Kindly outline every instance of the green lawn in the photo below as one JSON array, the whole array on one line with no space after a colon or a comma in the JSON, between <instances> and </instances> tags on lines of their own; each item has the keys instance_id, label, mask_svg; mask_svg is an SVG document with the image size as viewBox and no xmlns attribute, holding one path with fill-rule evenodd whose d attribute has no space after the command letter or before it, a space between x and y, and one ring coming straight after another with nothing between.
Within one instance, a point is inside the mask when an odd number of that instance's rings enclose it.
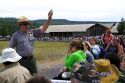
<instances>
[{"instance_id":1,"label":"green lawn","mask_svg":"<svg viewBox=\"0 0 125 83\"><path fill-rule=\"evenodd\" d=\"M56 61L60 61L60 60L65 58L63 57L67 54L65 54L68 47L68 44L70 43L64 42L44 42L39 41L35 42L35 47L34 54L38 62L43 63ZM8 43L10 42L6 41L0 41L0 54L2 50L3 49L5 48L8 47Z\"/></svg>"},{"instance_id":2,"label":"green lawn","mask_svg":"<svg viewBox=\"0 0 125 83\"><path fill-rule=\"evenodd\" d=\"M0 41L0 55L1 53L4 48L8 47L8 41Z\"/></svg>"},{"instance_id":3,"label":"green lawn","mask_svg":"<svg viewBox=\"0 0 125 83\"><path fill-rule=\"evenodd\" d=\"M47 62L60 61L60 59L63 59L66 54L66 51L68 47L68 43L66 42L37 42L36 41L35 46L34 54L37 60L43 63Z\"/></svg>"}]
</instances>

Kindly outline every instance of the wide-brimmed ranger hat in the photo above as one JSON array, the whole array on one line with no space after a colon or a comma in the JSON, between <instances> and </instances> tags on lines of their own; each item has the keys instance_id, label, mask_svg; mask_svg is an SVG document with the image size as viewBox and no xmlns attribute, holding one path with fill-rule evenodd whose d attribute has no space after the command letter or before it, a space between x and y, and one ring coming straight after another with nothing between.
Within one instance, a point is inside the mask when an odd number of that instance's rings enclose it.
<instances>
[{"instance_id":1,"label":"wide-brimmed ranger hat","mask_svg":"<svg viewBox=\"0 0 125 83\"><path fill-rule=\"evenodd\" d=\"M114 83L119 80L119 75L120 77L119 72L116 66L112 64L109 63L111 62L107 59L98 59L100 60L95 60L96 71L97 71L101 79L101 83Z\"/></svg>"},{"instance_id":2,"label":"wide-brimmed ranger hat","mask_svg":"<svg viewBox=\"0 0 125 83\"><path fill-rule=\"evenodd\" d=\"M29 25L30 23L29 24L29 19L27 17L23 16L21 16L18 20L19 25Z\"/></svg>"},{"instance_id":3,"label":"wide-brimmed ranger hat","mask_svg":"<svg viewBox=\"0 0 125 83\"><path fill-rule=\"evenodd\" d=\"M10 48L5 48L7 49L3 49L2 54L2 56L0 58L0 63L9 62L15 62L19 61L22 57L14 50L16 49Z\"/></svg>"}]
</instances>

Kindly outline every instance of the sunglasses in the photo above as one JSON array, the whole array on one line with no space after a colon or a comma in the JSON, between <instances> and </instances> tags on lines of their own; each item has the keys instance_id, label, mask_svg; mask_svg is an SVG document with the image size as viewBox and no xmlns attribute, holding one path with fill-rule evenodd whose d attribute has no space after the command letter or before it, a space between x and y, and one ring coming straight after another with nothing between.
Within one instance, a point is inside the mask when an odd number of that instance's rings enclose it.
<instances>
[{"instance_id":1,"label":"sunglasses","mask_svg":"<svg viewBox=\"0 0 125 83\"><path fill-rule=\"evenodd\" d=\"M28 23L21 23L18 25L25 25L25 26L30 24Z\"/></svg>"}]
</instances>

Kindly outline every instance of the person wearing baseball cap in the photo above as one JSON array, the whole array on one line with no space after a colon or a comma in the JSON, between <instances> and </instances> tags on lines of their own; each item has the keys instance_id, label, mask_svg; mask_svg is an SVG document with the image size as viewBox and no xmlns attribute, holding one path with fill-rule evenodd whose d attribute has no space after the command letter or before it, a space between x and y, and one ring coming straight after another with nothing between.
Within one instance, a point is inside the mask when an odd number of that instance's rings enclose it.
<instances>
[{"instance_id":1,"label":"person wearing baseball cap","mask_svg":"<svg viewBox=\"0 0 125 83\"><path fill-rule=\"evenodd\" d=\"M15 48L17 52L21 57L22 55L22 59L19 61L21 65L25 67L29 70L32 75L37 73L36 62L35 58L33 56L34 45L35 37L38 37L42 34L40 33L44 33L47 29L48 28L50 23L52 19L53 12L51 9L48 14L48 19L43 25L43 27L41 24L40 28L34 29L29 29L29 26L30 22L28 18L24 16L23 16L18 19L19 29L19 30L15 32L12 36L11 40L10 41L9 47L14 48Z\"/></svg>"},{"instance_id":2,"label":"person wearing baseball cap","mask_svg":"<svg viewBox=\"0 0 125 83\"><path fill-rule=\"evenodd\" d=\"M18 61L22 58L15 50L16 49L9 48L5 48L7 49L3 49L2 54L2 56L0 58L0 63L2 63L5 67L5 69L1 72L0 73L0 83L25 83L25 81L29 80L31 77L30 73L27 69L20 65Z\"/></svg>"}]
</instances>

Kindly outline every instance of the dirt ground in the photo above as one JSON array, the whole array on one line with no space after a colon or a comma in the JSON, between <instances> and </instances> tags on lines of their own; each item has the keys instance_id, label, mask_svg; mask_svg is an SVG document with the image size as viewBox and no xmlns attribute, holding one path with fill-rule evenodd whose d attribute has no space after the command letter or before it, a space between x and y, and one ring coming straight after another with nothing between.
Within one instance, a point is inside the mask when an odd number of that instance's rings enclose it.
<instances>
[{"instance_id":1,"label":"dirt ground","mask_svg":"<svg viewBox=\"0 0 125 83\"><path fill-rule=\"evenodd\" d=\"M58 75L60 70L60 69L64 67L64 65L59 63L58 65L58 63L54 64L55 63L48 64L50 63L43 64L37 63L38 75L42 75L47 77L48 78L52 78Z\"/></svg>"}]
</instances>

